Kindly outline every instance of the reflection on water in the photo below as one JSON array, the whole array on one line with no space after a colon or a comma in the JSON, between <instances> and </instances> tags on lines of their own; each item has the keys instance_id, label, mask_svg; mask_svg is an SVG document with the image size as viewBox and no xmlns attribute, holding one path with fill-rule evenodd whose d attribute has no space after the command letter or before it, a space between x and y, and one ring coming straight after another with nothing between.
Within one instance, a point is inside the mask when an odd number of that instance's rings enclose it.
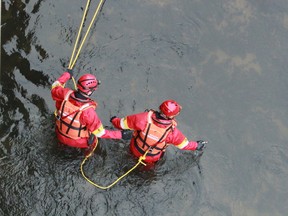
<instances>
[{"instance_id":1,"label":"reflection on water","mask_svg":"<svg viewBox=\"0 0 288 216\"><path fill-rule=\"evenodd\" d=\"M185 215L262 215L287 215L287 193L288 161L287 136L288 78L286 70L287 52L287 15L288 8L286 0L272 1L225 0L215 1L184 0L180 2L159 0L135 1L106 1L75 67L76 78L84 72L95 73L103 83L94 96L99 104L98 113L105 126L111 127L109 120L112 115L122 116L143 111L148 108L157 109L158 104L165 99L176 99L184 108L178 117L179 127L188 137L195 140L204 138L211 141L201 158L196 158L194 154L169 147L162 161L149 169L141 166L107 191L97 189L82 177L79 169L85 153L81 150L68 148L57 143L54 132L53 118L54 104L50 97L50 85L67 67L83 11L83 1L37 1L3 0L1 7L1 34L0 115L0 169L0 215ZM95 153L85 164L84 169L89 178L101 185L107 185L133 166L137 162L129 152L128 141L100 140ZM95 6L93 1L87 20L91 18Z\"/></svg>"}]
</instances>

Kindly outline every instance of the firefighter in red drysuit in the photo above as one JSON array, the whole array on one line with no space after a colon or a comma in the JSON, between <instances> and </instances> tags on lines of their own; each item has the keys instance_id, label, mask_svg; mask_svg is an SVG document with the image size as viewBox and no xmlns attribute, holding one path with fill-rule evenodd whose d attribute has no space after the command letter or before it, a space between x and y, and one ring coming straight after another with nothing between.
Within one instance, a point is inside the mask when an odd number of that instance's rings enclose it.
<instances>
[{"instance_id":1,"label":"firefighter in red drysuit","mask_svg":"<svg viewBox=\"0 0 288 216\"><path fill-rule=\"evenodd\" d=\"M129 139L131 138L126 131L115 130L115 131L104 129L101 121L95 111L97 103L89 98L97 88L100 83L93 74L86 74L80 77L77 83L77 90L72 90L69 88L64 88L64 84L73 76L73 70L66 70L52 85L51 94L52 98L55 102L56 109L55 113L56 119L56 128L55 128L57 137L60 143L73 147L81 148L85 148L96 142L95 136L101 138L124 139Z\"/></svg>"},{"instance_id":2,"label":"firefighter in red drysuit","mask_svg":"<svg viewBox=\"0 0 288 216\"><path fill-rule=\"evenodd\" d=\"M123 118L118 118L114 116L110 119L111 123L118 129L124 129L133 130L133 136L130 142L130 149L133 154L138 158L144 154L148 149L148 152L144 161L148 163L155 162L159 160L163 155L168 145L173 145L182 150L202 150L205 148L207 141L200 140L198 141L190 141L183 135L181 131L177 129L177 125L176 121L174 117L178 115L182 108L176 101L172 100L165 100L159 107L160 111L148 110L150 111L127 116Z\"/></svg>"}]
</instances>

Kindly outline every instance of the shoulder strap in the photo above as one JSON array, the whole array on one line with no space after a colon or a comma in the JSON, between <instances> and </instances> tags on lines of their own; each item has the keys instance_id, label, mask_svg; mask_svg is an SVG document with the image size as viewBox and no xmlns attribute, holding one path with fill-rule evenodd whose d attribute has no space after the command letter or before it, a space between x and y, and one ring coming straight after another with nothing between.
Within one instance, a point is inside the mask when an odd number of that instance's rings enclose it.
<instances>
[{"instance_id":1,"label":"shoulder strap","mask_svg":"<svg viewBox=\"0 0 288 216\"><path fill-rule=\"evenodd\" d=\"M152 122L152 114L155 112L153 110L149 110L147 118L148 124L151 124Z\"/></svg>"},{"instance_id":2,"label":"shoulder strap","mask_svg":"<svg viewBox=\"0 0 288 216\"><path fill-rule=\"evenodd\" d=\"M75 92L73 90L69 90L64 97L64 100L67 101L72 93Z\"/></svg>"}]
</instances>

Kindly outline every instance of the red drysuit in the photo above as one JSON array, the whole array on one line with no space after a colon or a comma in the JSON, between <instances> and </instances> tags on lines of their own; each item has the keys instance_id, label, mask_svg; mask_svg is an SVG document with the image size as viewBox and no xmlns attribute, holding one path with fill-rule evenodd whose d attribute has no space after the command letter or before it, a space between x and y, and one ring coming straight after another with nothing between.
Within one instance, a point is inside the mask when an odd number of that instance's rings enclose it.
<instances>
[{"instance_id":1,"label":"red drysuit","mask_svg":"<svg viewBox=\"0 0 288 216\"><path fill-rule=\"evenodd\" d=\"M112 131L104 129L101 121L95 111L94 106L83 110L78 118L81 125L85 126L85 130L87 130L91 133L100 138L104 138L121 139L122 135L121 136L121 131ZM64 84L70 79L70 75L68 72L64 72L52 85L51 93L52 97L55 102L56 109L59 110L63 101L65 97L71 89L67 88L64 88ZM67 136L56 127L56 134L58 139L60 143L68 145L73 147L84 148L88 148L88 137L80 137L73 139ZM90 99L91 98L81 99L76 97L74 92L69 96L68 100L71 104L75 106L80 107L88 103L93 104L97 106L97 103Z\"/></svg>"},{"instance_id":2,"label":"red drysuit","mask_svg":"<svg viewBox=\"0 0 288 216\"><path fill-rule=\"evenodd\" d=\"M116 128L121 129L125 129L134 130L134 133L130 143L130 149L134 155L138 158L143 155L148 148L144 148L143 140L151 135L152 131L147 132L147 126L149 122L157 126L153 128L163 128L171 127L173 128L169 130L166 134L161 137L166 137L161 142L161 147L155 149L155 146L153 146L153 151L156 151L152 154L148 153L146 156L145 162L155 162L159 160L165 151L168 145L173 145L180 149L185 150L196 150L198 145L196 141L190 141L185 137L181 131L176 128L176 121L158 118L155 111L149 111L149 112L145 112L137 114L127 116L123 118L116 118L112 119L112 123ZM140 136L143 132L142 140L141 144L134 141ZM148 136L144 135L146 130ZM155 137L152 133L152 139ZM157 142L156 147L160 144ZM149 118L149 113L151 114Z\"/></svg>"}]
</instances>

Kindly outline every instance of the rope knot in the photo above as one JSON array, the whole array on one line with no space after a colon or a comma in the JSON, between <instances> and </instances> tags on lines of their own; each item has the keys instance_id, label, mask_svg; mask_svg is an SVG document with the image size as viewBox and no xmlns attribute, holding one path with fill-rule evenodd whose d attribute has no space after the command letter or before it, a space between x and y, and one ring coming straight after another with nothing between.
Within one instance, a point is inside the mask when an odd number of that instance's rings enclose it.
<instances>
[{"instance_id":1,"label":"rope knot","mask_svg":"<svg viewBox=\"0 0 288 216\"><path fill-rule=\"evenodd\" d=\"M138 160L138 163L139 161L142 165L147 166L145 165L147 164L142 161L145 160L146 156L144 155L142 156L140 156Z\"/></svg>"}]
</instances>

